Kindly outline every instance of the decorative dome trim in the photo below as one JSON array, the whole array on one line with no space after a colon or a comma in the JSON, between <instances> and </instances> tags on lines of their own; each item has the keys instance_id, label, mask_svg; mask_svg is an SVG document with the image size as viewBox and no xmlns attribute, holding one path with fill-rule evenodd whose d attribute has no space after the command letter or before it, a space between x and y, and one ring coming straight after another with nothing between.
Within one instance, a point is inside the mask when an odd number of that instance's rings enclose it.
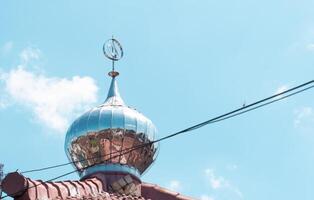
<instances>
[{"instance_id":1,"label":"decorative dome trim","mask_svg":"<svg viewBox=\"0 0 314 200\"><path fill-rule=\"evenodd\" d=\"M126 165L124 165L112 163L110 164L101 164L89 167L81 173L81 179L85 179L86 178L92 174L101 172L106 173L118 172L122 172L133 175L134 176L140 180L140 173L136 168Z\"/></svg>"}]
</instances>

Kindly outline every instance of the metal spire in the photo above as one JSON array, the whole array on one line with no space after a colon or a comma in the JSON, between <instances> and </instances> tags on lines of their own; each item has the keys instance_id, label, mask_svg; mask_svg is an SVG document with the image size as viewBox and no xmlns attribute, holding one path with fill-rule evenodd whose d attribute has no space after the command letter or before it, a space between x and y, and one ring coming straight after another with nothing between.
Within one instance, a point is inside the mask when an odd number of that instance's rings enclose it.
<instances>
[{"instance_id":1,"label":"metal spire","mask_svg":"<svg viewBox=\"0 0 314 200\"><path fill-rule=\"evenodd\" d=\"M116 80L116 77L112 77L111 85L110 86L107 97L104 103L104 105L124 105L124 102L121 97L119 92L118 87Z\"/></svg>"}]
</instances>

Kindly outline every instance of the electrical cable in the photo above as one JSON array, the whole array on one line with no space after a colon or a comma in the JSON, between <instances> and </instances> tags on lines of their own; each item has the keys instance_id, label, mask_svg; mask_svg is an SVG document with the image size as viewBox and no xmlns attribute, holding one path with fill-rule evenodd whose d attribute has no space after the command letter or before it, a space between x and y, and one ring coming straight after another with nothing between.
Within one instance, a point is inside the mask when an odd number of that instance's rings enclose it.
<instances>
[{"instance_id":1,"label":"electrical cable","mask_svg":"<svg viewBox=\"0 0 314 200\"><path fill-rule=\"evenodd\" d=\"M289 97L297 94L303 92L312 88L314 88L314 85L313 85L299 91L297 91L288 95L284 96L282 96L282 97L271 101L257 106L244 111L242 111L238 113L222 118L214 121L214 122L218 122L234 117L245 113L251 111L255 110L261 107L263 107L278 101L285 99Z\"/></svg>"},{"instance_id":2,"label":"electrical cable","mask_svg":"<svg viewBox=\"0 0 314 200\"><path fill-rule=\"evenodd\" d=\"M121 157L119 156L126 154L135 150L136 149L130 149L130 150L124 153L117 155L114 156L106 160L102 161L101 161L98 163L92 164L94 165L87 166L81 169L76 169L70 172L68 172L66 173L53 178L46 181L41 182L32 186L24 188L21 190L11 194L8 194L2 197L1 199L7 198L8 197L17 195L23 191L26 190L36 187L45 183L51 182L76 172L80 170L84 170L90 167L94 166L103 162L106 162L117 157ZM138 146L137 149L139 148Z\"/></svg>"},{"instance_id":3,"label":"electrical cable","mask_svg":"<svg viewBox=\"0 0 314 200\"><path fill-rule=\"evenodd\" d=\"M290 89L255 102L243 107L211 119L190 127L180 131L161 138L157 140L142 144L129 149L125 149L122 151L111 152L110 154L104 155L105 156L116 153L121 153L111 158L119 157L135 150L159 142L173 137L202 127L209 124L219 122L248 112L268 105L295 95L310 89L314 87L314 85L305 88L284 96L282 95L293 91L308 85L314 82L314 80L310 81ZM94 158L84 159L79 161L75 161L58 165L33 170L29 170L22 173L27 173L36 171L40 171L66 165L91 159L96 159ZM79 171L77 168L76 170L66 173L35 185L25 189L29 189L45 183L53 181L68 175ZM94 163L96 164L80 169L81 171L89 167L99 164L100 163ZM264 102L272 99L277 98L269 102L263 103ZM9 195L13 196L21 191ZM3 199L10 196L8 195L1 198ZM264 104L257 105L261 103ZM104 160L100 162L105 162ZM100 158L102 157L97 157Z\"/></svg>"},{"instance_id":4,"label":"electrical cable","mask_svg":"<svg viewBox=\"0 0 314 200\"><path fill-rule=\"evenodd\" d=\"M278 98L284 94L288 93L301 88L310 84L314 83L314 80L305 83L284 91L263 99L242 107L234 110L230 112L223 114L219 116L190 127L172 134L166 136L151 142L149 144L152 143L152 144L169 138L173 137L177 135L197 129L207 125L212 122L218 120L218 121L222 121L222 119L229 119L231 115L232 116L236 116L240 114L244 114L245 113L249 111L254 110L260 107L262 107L265 105L262 105L253 109L248 109L249 108L251 107L272 99L277 98L273 101L265 104L267 105L273 103L280 100L285 99L283 98ZM69 162L52 166L36 169L29 170L21 172L23 174L51 169L60 167L85 161L97 158L100 158L98 157L100 156L96 157L87 158L76 161ZM307 89L304 89L286 96L284 97L286 98L307 90ZM115 151L117 152L112 152L101 156L101 157L110 156L113 154L121 152L122 151ZM148 144L143 143L145 144L143 144L137 146L141 147ZM239 114L234 114L240 111L243 111L239 113ZM132 149L132 147L128 149L124 149L127 150ZM311 87L307 88L310 89L314 86L311 86ZM241 110L246 110L247 109L249 110L245 111ZM135 148L137 147L136 145Z\"/></svg>"}]
</instances>

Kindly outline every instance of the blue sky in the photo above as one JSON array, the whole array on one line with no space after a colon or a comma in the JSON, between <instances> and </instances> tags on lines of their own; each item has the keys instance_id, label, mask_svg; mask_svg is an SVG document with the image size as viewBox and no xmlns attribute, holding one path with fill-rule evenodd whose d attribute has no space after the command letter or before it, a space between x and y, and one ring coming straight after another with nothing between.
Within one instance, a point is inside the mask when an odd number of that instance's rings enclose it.
<instances>
[{"instance_id":1,"label":"blue sky","mask_svg":"<svg viewBox=\"0 0 314 200\"><path fill-rule=\"evenodd\" d=\"M313 79L314 69L314 1L306 0L294 1L290 0L266 1L245 0L233 1L211 1L174 0L146 1L142 0L128 1L55 1L24 1L8 0L0 2L0 113L1 128L0 162L5 163L5 171L24 170L67 162L63 147L65 130L69 123L85 110L99 104L105 99L110 80L106 75L110 68L110 62L104 58L101 47L104 41L113 35L123 44L125 56L116 66L121 75L118 79L121 94L127 104L138 109L152 120L159 130L158 138L241 106L306 81ZM221 122L163 142L156 162L143 177L143 181L152 182L202 200L254 199L258 200L293 199L312 200L314 196L314 112L313 91L308 91L297 96L236 118ZM30 174L31 178L45 180L72 170L71 165L60 169ZM64 179L78 179L75 174Z\"/></svg>"}]
</instances>

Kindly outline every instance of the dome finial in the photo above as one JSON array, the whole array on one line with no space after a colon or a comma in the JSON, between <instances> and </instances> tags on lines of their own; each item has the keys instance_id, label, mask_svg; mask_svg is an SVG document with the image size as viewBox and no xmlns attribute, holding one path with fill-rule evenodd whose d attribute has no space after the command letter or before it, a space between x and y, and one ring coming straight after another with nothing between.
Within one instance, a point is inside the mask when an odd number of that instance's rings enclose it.
<instances>
[{"instance_id":1,"label":"dome finial","mask_svg":"<svg viewBox=\"0 0 314 200\"><path fill-rule=\"evenodd\" d=\"M112 60L112 70L108 74L112 79L110 87L105 104L114 105L123 105L124 103L119 93L117 84L115 79L119 74L119 72L115 71L115 61L116 61L120 60L123 56L123 50L121 45L112 35L112 39L107 40L104 44L103 46L103 50L104 54L108 59Z\"/></svg>"},{"instance_id":2,"label":"dome finial","mask_svg":"<svg viewBox=\"0 0 314 200\"><path fill-rule=\"evenodd\" d=\"M107 74L113 78L119 75L120 74L116 71L115 70L115 61L116 61L120 60L123 56L123 50L121 45L112 35L112 39L107 40L104 44L103 47L103 52L106 57L111 60L112 60L112 71L111 71Z\"/></svg>"}]
</instances>

